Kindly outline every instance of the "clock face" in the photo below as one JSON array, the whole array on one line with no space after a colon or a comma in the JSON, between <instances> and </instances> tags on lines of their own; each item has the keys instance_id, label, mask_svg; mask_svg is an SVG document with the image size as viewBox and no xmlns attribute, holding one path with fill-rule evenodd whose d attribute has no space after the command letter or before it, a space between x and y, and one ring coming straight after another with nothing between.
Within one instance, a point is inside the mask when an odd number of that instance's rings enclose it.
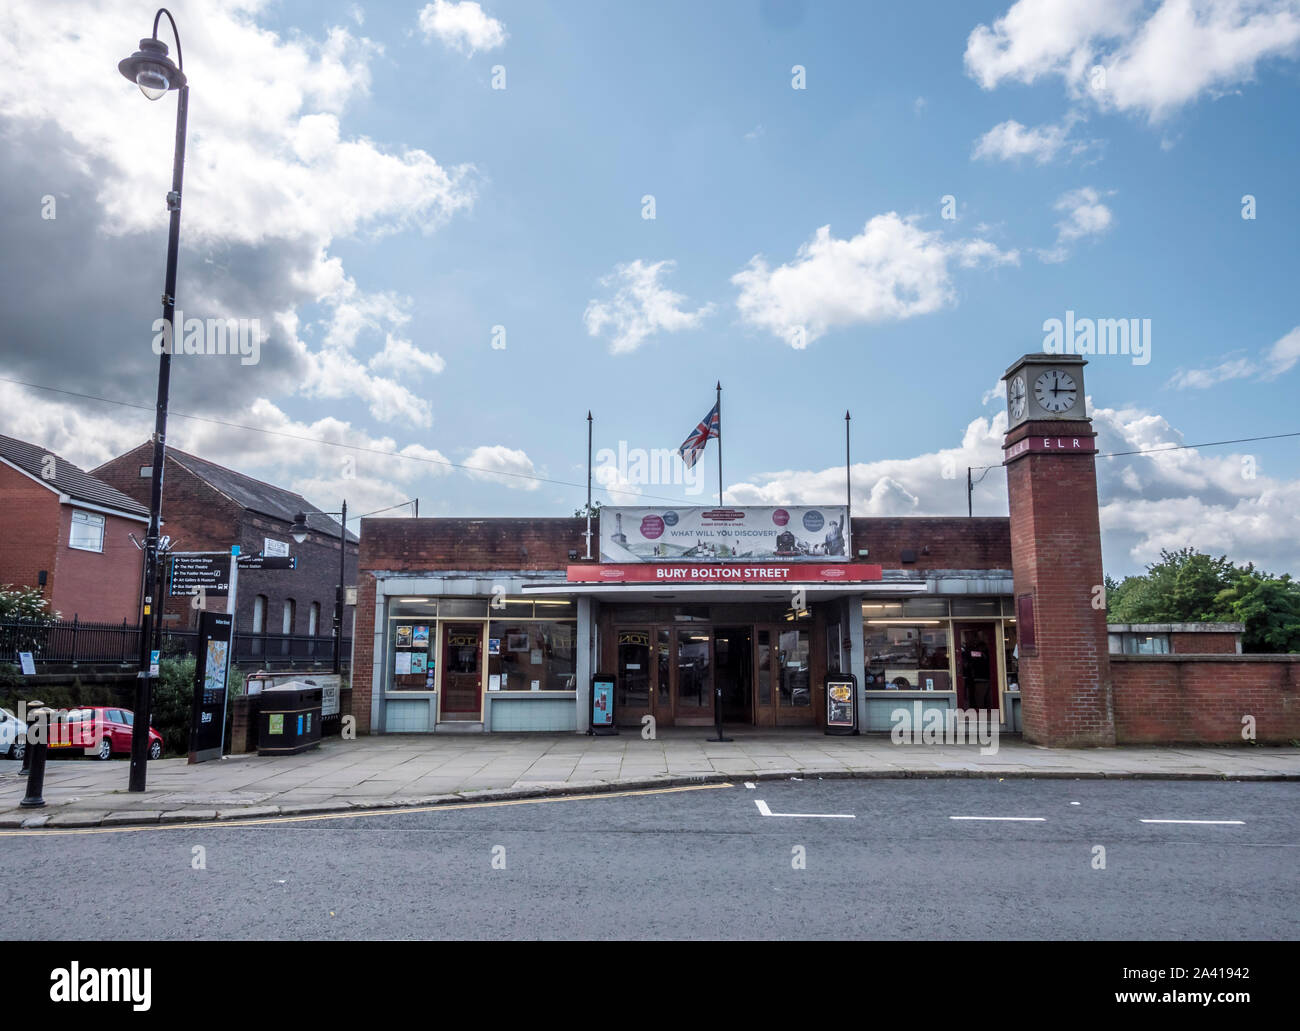
<instances>
[{"instance_id":1,"label":"clock face","mask_svg":"<svg viewBox=\"0 0 1300 1031\"><path fill-rule=\"evenodd\" d=\"M1060 413L1067 411L1074 406L1077 396L1077 387L1072 377L1064 370L1050 370L1041 374L1034 382L1034 394L1039 405L1047 412Z\"/></svg>"},{"instance_id":2,"label":"clock face","mask_svg":"<svg viewBox=\"0 0 1300 1031\"><path fill-rule=\"evenodd\" d=\"M1026 384L1023 375L1016 375L1010 383L1008 390L1008 398L1010 414L1013 420L1020 420L1025 413L1027 398Z\"/></svg>"}]
</instances>

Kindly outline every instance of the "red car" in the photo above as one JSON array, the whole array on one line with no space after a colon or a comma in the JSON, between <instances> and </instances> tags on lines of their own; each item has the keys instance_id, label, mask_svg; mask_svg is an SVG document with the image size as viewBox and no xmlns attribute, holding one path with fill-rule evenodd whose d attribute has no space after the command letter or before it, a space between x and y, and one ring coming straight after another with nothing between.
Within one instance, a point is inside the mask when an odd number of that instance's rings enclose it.
<instances>
[{"instance_id":1,"label":"red car","mask_svg":"<svg viewBox=\"0 0 1300 1031\"><path fill-rule=\"evenodd\" d=\"M49 747L51 754L80 748L102 760L110 760L114 754L129 754L131 750L134 714L129 710L113 707L83 707L71 711L51 724ZM163 738L154 728L149 727L148 759L162 758Z\"/></svg>"}]
</instances>

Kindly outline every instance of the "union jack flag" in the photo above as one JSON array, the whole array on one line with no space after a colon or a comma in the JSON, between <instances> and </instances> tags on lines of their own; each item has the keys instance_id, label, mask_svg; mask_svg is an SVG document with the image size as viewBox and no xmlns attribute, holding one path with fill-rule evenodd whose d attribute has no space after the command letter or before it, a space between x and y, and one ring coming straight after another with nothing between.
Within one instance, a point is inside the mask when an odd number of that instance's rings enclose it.
<instances>
[{"instance_id":1,"label":"union jack flag","mask_svg":"<svg viewBox=\"0 0 1300 1031\"><path fill-rule=\"evenodd\" d=\"M709 414L697 425L677 451L688 469L692 468L696 463L703 452L708 440L712 438L720 438L720 418L718 406L716 402Z\"/></svg>"}]
</instances>

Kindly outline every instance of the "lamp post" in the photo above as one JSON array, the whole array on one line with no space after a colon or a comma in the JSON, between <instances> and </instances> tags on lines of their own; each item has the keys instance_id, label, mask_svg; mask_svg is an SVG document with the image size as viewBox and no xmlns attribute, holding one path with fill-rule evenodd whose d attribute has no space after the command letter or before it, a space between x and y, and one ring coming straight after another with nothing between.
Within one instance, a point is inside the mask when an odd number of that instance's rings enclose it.
<instances>
[{"instance_id":1,"label":"lamp post","mask_svg":"<svg viewBox=\"0 0 1300 1031\"><path fill-rule=\"evenodd\" d=\"M188 91L178 31L172 14L162 7L155 15L152 38L141 39L138 51L118 64L120 74L138 85L147 100L157 100L173 89L178 91L172 187L166 198L170 222L164 292L162 298L165 346L160 354L151 476L151 498L149 527L144 548L144 595L141 624L139 661L128 790L132 792L145 791L151 708L152 680L150 657L157 573L171 353L175 338L174 320L182 183L187 121ZM164 13L170 22L177 50L177 64L169 59L167 46L158 39L158 26Z\"/></svg>"},{"instance_id":2,"label":"lamp post","mask_svg":"<svg viewBox=\"0 0 1300 1031\"><path fill-rule=\"evenodd\" d=\"M344 587L346 576L345 564L346 554L346 534L347 506L344 500L341 512L323 512L318 514L340 517L340 565L339 580L336 591L334 622L333 674L341 674L341 638L342 632ZM307 539L309 532L305 513L300 512L295 515L295 520L290 529L290 534L299 545Z\"/></svg>"}]
</instances>

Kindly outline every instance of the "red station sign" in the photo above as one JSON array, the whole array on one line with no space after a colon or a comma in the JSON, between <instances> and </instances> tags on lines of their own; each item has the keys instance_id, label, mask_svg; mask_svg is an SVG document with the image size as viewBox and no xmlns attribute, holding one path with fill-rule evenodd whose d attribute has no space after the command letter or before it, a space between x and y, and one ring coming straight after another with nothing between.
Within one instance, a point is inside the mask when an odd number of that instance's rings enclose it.
<instances>
[{"instance_id":1,"label":"red station sign","mask_svg":"<svg viewBox=\"0 0 1300 1031\"><path fill-rule=\"evenodd\" d=\"M784 583L819 583L881 581L883 573L880 565L853 563L810 563L708 564L680 563L656 563L573 565L567 567L568 582L659 583L663 584Z\"/></svg>"}]
</instances>

